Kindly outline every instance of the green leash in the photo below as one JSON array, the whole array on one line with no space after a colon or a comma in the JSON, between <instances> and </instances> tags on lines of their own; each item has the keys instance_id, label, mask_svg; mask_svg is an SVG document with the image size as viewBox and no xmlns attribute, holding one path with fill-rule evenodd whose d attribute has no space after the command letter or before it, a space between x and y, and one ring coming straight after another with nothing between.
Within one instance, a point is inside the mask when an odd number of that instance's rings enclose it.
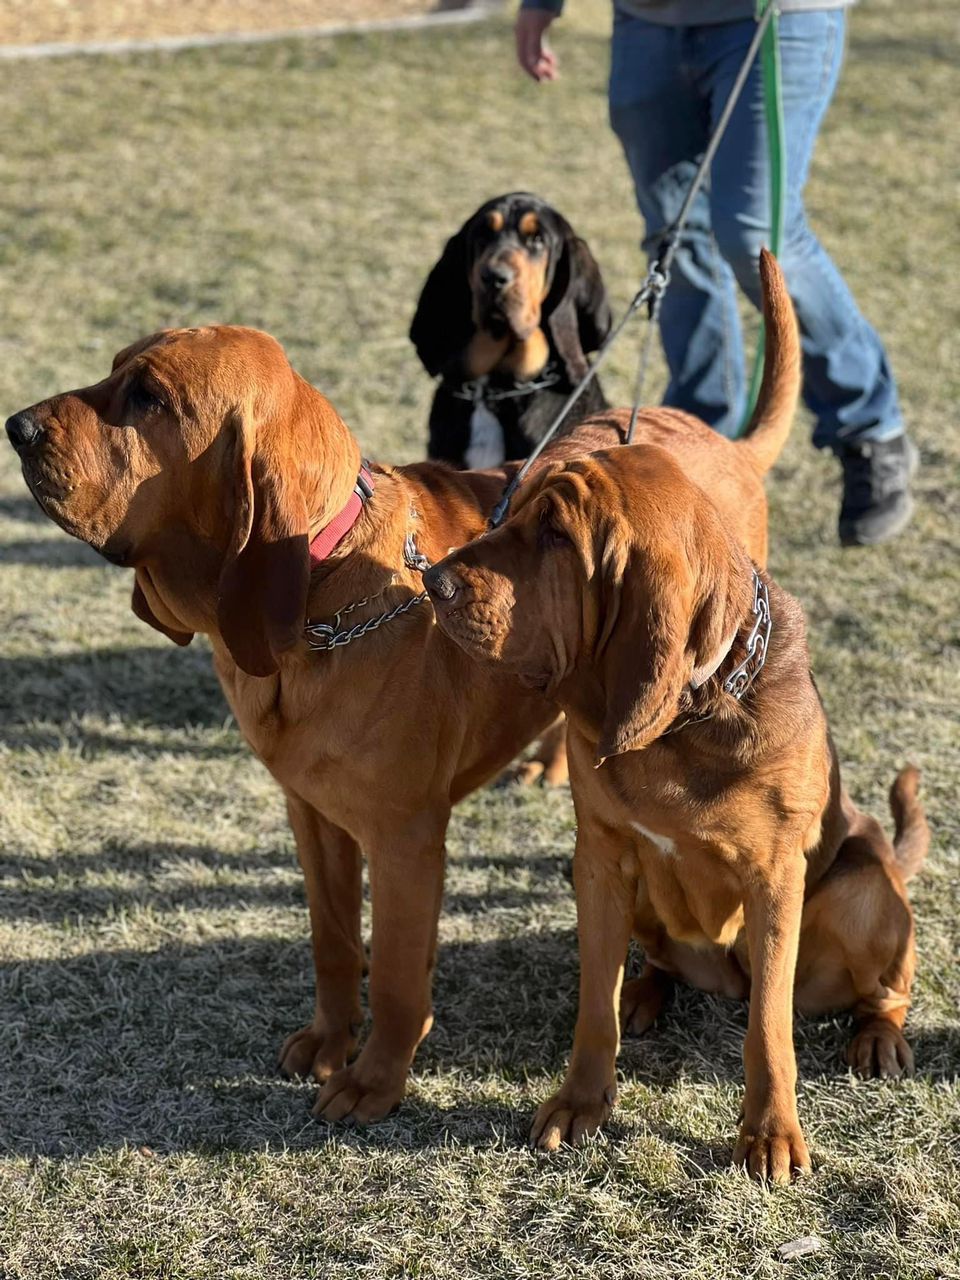
<instances>
[{"instance_id":1,"label":"green leash","mask_svg":"<svg viewBox=\"0 0 960 1280\"><path fill-rule=\"evenodd\" d=\"M771 211L770 250L779 259L782 244L785 198L786 162L784 152L784 127L778 23L779 13L775 10L764 34L760 50L770 170L770 207ZM756 406L763 373L765 346L765 332L762 321L744 415L737 432L737 437L742 435ZM756 19L760 19L765 11L776 0L757 0Z\"/></svg>"}]
</instances>

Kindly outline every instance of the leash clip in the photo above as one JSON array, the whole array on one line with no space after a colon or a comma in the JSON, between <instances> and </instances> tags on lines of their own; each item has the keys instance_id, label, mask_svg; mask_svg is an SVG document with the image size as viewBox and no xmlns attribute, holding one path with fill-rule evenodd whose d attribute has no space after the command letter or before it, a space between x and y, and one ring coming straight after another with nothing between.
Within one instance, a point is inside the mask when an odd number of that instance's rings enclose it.
<instances>
[{"instance_id":1,"label":"leash clip","mask_svg":"<svg viewBox=\"0 0 960 1280\"><path fill-rule=\"evenodd\" d=\"M410 532L405 537L403 548L403 558L405 566L414 571L422 573L431 568L431 563L427 557L418 551L414 534Z\"/></svg>"}]
</instances>

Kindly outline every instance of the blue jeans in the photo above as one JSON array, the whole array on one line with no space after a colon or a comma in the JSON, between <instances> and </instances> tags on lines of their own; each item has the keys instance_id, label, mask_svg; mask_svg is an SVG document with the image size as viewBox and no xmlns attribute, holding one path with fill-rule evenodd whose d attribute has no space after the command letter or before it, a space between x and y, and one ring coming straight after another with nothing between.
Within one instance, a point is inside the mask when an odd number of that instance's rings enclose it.
<instances>
[{"instance_id":1,"label":"blue jeans","mask_svg":"<svg viewBox=\"0 0 960 1280\"><path fill-rule=\"evenodd\" d=\"M837 449L845 443L890 440L904 431L896 387L880 337L861 315L847 285L808 224L802 198L816 136L838 80L844 49L845 16L842 10L788 12L779 19L785 135L786 188L784 236L780 259L797 314L804 352L803 397L816 420L813 444ZM743 344L736 303L735 281L757 307L760 303L758 252L769 239L770 218L767 137L759 62L755 63L684 232L661 313L660 329L671 379L663 402L698 415L725 435L735 435L744 412L745 382ZM646 226L645 250L651 255L676 215L741 64L755 27L752 20L684 28L654 24L615 10L609 95L611 123L624 148Z\"/></svg>"}]
</instances>

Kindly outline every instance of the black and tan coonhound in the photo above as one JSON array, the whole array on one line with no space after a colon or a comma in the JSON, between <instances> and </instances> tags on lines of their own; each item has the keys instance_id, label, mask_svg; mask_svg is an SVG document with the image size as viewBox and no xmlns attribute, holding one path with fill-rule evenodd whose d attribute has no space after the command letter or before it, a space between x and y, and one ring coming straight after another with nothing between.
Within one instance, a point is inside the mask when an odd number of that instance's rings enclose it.
<instances>
[{"instance_id":1,"label":"black and tan coonhound","mask_svg":"<svg viewBox=\"0 0 960 1280\"><path fill-rule=\"evenodd\" d=\"M425 283L409 334L428 373L441 376L429 417L428 456L460 467L483 468L526 456L545 433L564 400L588 368L587 355L599 348L611 327L611 312L600 270L587 245L553 207L530 193L516 192L493 198L476 211L449 241ZM598 382L593 382L569 415L565 430L607 405Z\"/></svg>"}]
</instances>

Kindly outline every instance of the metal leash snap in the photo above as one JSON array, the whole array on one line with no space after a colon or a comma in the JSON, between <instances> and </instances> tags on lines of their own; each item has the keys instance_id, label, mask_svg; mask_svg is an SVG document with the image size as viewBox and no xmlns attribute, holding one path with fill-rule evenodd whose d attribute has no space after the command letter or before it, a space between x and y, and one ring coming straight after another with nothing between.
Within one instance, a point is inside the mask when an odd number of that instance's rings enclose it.
<instances>
[{"instance_id":1,"label":"metal leash snap","mask_svg":"<svg viewBox=\"0 0 960 1280\"><path fill-rule=\"evenodd\" d=\"M410 569L421 573L425 572L432 567L429 559L417 550L415 535L411 532L406 535L403 548L403 557L405 566Z\"/></svg>"},{"instance_id":2,"label":"metal leash snap","mask_svg":"<svg viewBox=\"0 0 960 1280\"><path fill-rule=\"evenodd\" d=\"M327 650L333 646L331 642L336 633L334 625L322 623L311 623L305 627L305 634L309 637L308 644L311 649L319 651Z\"/></svg>"},{"instance_id":3,"label":"metal leash snap","mask_svg":"<svg viewBox=\"0 0 960 1280\"><path fill-rule=\"evenodd\" d=\"M466 401L476 405L483 403L485 396L485 388L488 376L484 375L476 379L464 382L459 389L452 392L454 398Z\"/></svg>"}]
</instances>

